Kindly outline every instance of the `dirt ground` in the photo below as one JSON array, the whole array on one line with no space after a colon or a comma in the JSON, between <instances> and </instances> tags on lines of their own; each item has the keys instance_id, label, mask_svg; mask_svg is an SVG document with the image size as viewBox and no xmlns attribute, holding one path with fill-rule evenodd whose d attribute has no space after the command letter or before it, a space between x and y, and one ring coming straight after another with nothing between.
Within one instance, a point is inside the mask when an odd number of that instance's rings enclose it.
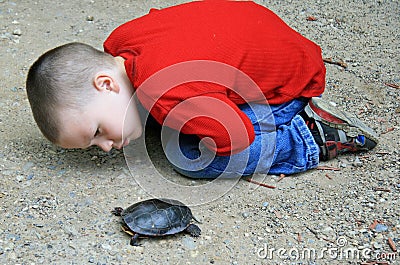
<instances>
[{"instance_id":1,"label":"dirt ground","mask_svg":"<svg viewBox=\"0 0 400 265\"><path fill-rule=\"evenodd\" d=\"M157 177L157 171L134 150L139 144L132 143L133 151L130 155L130 172L123 151L105 153L96 148L85 150L65 150L55 147L42 137L33 120L24 88L27 71L35 59L46 50L71 41L81 41L102 49L102 43L111 31L122 23L145 14L153 7L161 9L184 1L80 0L60 1L0 0L0 213L0 264L400 264L399 250L400 246L400 150L400 78L399 60L400 5L398 0L350 1L335 0L303 1L257 1L278 14L287 23L302 34L320 45L326 58L345 62L348 68L327 63L327 83L325 97L339 107L355 113L378 133L381 142L372 152L346 155L320 165L332 167L337 170L314 170L279 180L279 176L257 176L276 189L262 187L240 180L221 197L190 207L201 223L202 234L197 239L183 234L162 238L141 240L142 247L129 246L129 236L121 231L119 218L110 213L115 206L126 206L150 196L134 179ZM162 155L156 153L152 158L164 174L186 185L200 185L208 182L187 180L172 171Z\"/></svg>"}]
</instances>

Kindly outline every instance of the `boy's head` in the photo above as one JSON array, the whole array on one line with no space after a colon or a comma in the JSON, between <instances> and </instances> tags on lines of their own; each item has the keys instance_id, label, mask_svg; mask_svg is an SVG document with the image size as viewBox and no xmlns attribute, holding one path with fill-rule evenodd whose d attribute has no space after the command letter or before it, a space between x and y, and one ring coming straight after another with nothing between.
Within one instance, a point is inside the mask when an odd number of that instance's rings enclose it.
<instances>
[{"instance_id":1,"label":"boy's head","mask_svg":"<svg viewBox=\"0 0 400 265\"><path fill-rule=\"evenodd\" d=\"M134 100L130 100L133 93L133 88L126 75L124 67L124 60L120 57L115 57L82 43L69 43L53 49L42 55L30 68L26 83L27 93L35 121L45 137L52 142L60 146L68 148L85 148L91 145L97 145L107 152L113 147L120 148L130 140L139 137L142 130Z\"/></svg>"}]
</instances>

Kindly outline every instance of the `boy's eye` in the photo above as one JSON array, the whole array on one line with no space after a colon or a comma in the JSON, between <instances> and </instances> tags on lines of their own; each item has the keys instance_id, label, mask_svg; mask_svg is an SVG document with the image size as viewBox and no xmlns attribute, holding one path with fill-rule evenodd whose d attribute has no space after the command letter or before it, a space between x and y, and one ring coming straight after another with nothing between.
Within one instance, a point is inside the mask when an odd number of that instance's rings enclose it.
<instances>
[{"instance_id":1,"label":"boy's eye","mask_svg":"<svg viewBox=\"0 0 400 265\"><path fill-rule=\"evenodd\" d=\"M99 135L100 133L100 131L98 127L94 135L95 137Z\"/></svg>"}]
</instances>

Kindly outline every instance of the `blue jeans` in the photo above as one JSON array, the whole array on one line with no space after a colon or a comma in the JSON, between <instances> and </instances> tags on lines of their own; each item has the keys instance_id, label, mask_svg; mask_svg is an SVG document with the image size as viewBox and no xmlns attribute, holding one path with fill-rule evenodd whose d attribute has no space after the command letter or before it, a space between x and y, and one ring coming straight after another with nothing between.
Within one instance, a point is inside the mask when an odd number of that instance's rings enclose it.
<instances>
[{"instance_id":1,"label":"blue jeans","mask_svg":"<svg viewBox=\"0 0 400 265\"><path fill-rule=\"evenodd\" d=\"M251 103L240 105L239 108L249 117L253 124L255 133L255 139L251 145L239 153L229 156L218 156L202 145L197 136L182 134L167 127L164 132L166 136L162 140L164 152L176 171L188 177L195 178L233 178L243 176L248 176L254 173L283 174L294 174L316 167L319 162L319 148L304 121L298 114L307 105L308 99L296 99L280 105L269 105Z\"/></svg>"}]
</instances>

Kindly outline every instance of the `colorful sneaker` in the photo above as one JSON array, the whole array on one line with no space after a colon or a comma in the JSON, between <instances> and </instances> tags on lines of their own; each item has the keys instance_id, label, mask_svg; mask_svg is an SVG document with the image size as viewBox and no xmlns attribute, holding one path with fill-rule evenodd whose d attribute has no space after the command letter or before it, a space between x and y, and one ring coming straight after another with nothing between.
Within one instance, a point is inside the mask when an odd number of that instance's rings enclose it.
<instances>
[{"instance_id":1,"label":"colorful sneaker","mask_svg":"<svg viewBox=\"0 0 400 265\"><path fill-rule=\"evenodd\" d=\"M340 154L348 152L366 151L374 148L378 142L377 134L354 115L336 108L331 104L318 97L314 97L310 99L309 103L300 115L302 116L320 148L320 160L325 161L336 157Z\"/></svg>"}]
</instances>

